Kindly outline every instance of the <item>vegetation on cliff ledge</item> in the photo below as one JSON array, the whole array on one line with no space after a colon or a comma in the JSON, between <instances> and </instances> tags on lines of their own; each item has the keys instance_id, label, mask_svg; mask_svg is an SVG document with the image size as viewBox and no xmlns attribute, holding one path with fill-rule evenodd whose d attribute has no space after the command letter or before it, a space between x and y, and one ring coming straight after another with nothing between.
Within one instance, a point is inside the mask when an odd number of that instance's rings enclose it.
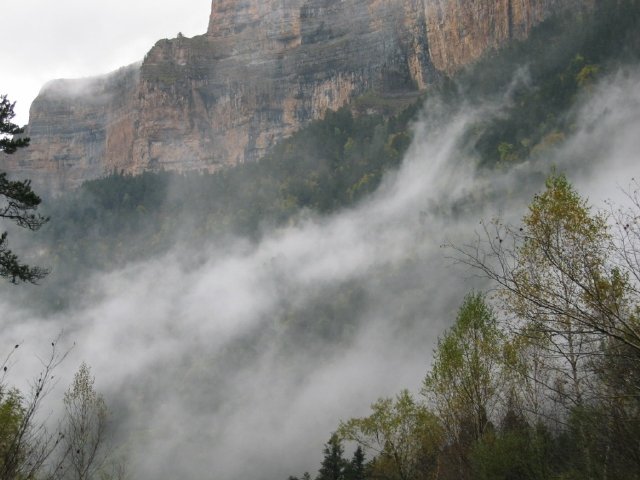
<instances>
[{"instance_id":1,"label":"vegetation on cliff ledge","mask_svg":"<svg viewBox=\"0 0 640 480\"><path fill-rule=\"evenodd\" d=\"M199 239L234 234L257 239L264 226L282 226L293 221L305 210L326 214L355 204L377 188L384 174L398 166L411 141L413 121L421 110L422 97L405 107L407 99L376 99L376 92L369 92L352 107L328 113L323 120L315 121L278 145L260 162L248 163L210 175L195 173L181 175L167 172L148 172L136 177L115 173L105 178L86 182L77 192L69 192L49 208L57 217L45 232L55 254L55 267L71 263L75 267L86 262L106 268L162 251L172 244L181 223L186 217L193 218L193 238ZM591 93L598 78L636 60L640 49L640 12L634 0L616 2L604 2L595 14L578 17L567 14L552 18L533 30L529 38L487 55L452 79L446 79L426 93L427 98L451 110L492 102L498 107L470 127L462 148L484 168L505 168L523 161L542 158L574 131L576 109ZM426 123L442 121L441 112L421 112ZM368 109L390 114L367 114Z\"/></svg>"}]
</instances>

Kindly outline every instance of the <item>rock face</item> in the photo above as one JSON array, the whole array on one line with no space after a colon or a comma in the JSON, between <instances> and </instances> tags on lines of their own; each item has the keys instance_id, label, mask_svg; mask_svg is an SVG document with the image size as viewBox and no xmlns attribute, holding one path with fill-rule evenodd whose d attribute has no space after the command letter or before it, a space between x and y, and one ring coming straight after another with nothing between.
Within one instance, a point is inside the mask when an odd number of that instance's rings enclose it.
<instances>
[{"instance_id":1,"label":"rock face","mask_svg":"<svg viewBox=\"0 0 640 480\"><path fill-rule=\"evenodd\" d=\"M451 74L461 67L478 58L486 50L497 47L513 38L524 39L532 28L551 14L559 11L564 8L593 8L595 0L492 0L424 0L426 11L425 16L427 23L429 49L435 69Z\"/></svg>"},{"instance_id":2,"label":"rock face","mask_svg":"<svg viewBox=\"0 0 640 480\"><path fill-rule=\"evenodd\" d=\"M47 84L32 105L27 133L32 139L30 148L3 158L1 169L18 176L32 178L35 184L54 191L76 187L83 182L115 170L135 174L150 169L214 171L225 166L258 159L275 143L331 109L337 109L369 89L387 93L423 90L441 73L451 74L486 51L514 38L526 36L531 27L560 8L583 5L580 0L213 0L208 32L202 36L159 41L141 62L104 77L85 80L59 80Z\"/></svg>"},{"instance_id":3,"label":"rock face","mask_svg":"<svg viewBox=\"0 0 640 480\"><path fill-rule=\"evenodd\" d=\"M30 146L12 155L2 155L2 168L18 178L31 178L36 186L54 191L77 186L86 180L100 177L106 172L135 163L131 147L136 133L135 125L138 112L139 65L132 65L102 78L75 80L59 80L48 83L31 106L30 119L26 134L32 138Z\"/></svg>"}]
</instances>

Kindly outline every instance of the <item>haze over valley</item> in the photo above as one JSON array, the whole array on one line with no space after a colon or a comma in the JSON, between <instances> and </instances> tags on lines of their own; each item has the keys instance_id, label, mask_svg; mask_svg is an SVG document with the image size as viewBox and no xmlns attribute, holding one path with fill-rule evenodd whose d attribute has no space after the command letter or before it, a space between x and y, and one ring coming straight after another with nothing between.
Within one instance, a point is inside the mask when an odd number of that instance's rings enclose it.
<instances>
[{"instance_id":1,"label":"haze over valley","mask_svg":"<svg viewBox=\"0 0 640 480\"><path fill-rule=\"evenodd\" d=\"M599 419L605 402L600 375L605 366L584 362L584 405L548 394L537 419L517 391L524 381L506 375L484 406L483 426L472 440L464 440L465 416L454 436L434 386L443 339L456 329L472 291L493 310L503 344L521 320L505 303L503 290L463 256L475 248L513 237L484 238L494 224L529 234L537 230L526 220L542 197L566 179L594 214L607 212L614 244L617 209L634 208L640 132L640 72L638 60L640 6L634 1L571 2L557 10L553 1L508 2L506 32L482 28L503 14L488 1L472 13L445 0L388 3L389 18L376 17L379 2L311 0L261 8L254 2L213 1L208 34L159 41L141 63L56 96L56 82L48 84L34 104L27 132L32 144L2 157L2 169L18 180L28 174L44 201L37 210L51 219L38 231L28 233L4 218L10 246L25 262L52 270L38 284L2 285L0 295L2 339L8 356L0 404L7 405L6 388L29 392L52 346L65 354L38 413L52 429L65 415L65 391L85 361L109 410L102 465L86 477L50 473L51 456L35 478L228 479L282 479L305 472L320 480L390 479L463 478L633 478L638 441L637 395L618 407L630 430L626 452L603 459L613 440L579 415ZM371 415L371 405L382 397L399 399L404 388L433 419L434 448L423 436L404 441L420 446L419 462L403 473L390 459L388 443L378 450L357 439L349 419ZM546 438L558 456L549 462L551 473L486 459L513 456L502 441L507 410L520 412L527 438ZM608 265L601 283L623 276L618 311L637 306L634 271L613 274ZM631 333L614 338L633 350L627 354L630 390L637 387L637 353ZM332 434L338 431L345 459L334 479L328 473ZM366 471L358 478L346 464L358 445L366 452ZM458 43L443 46L417 26L432 25L434 12L442 13L439 38ZM460 39L449 22L479 26ZM491 249L475 257L491 265ZM567 446L588 437L583 450ZM322 23L336 13L343 15L335 24ZM350 51L344 39L357 42L357 52ZM609 358L604 346L593 358ZM65 80L60 89L82 85ZM638 320L629 313L632 333Z\"/></svg>"}]
</instances>

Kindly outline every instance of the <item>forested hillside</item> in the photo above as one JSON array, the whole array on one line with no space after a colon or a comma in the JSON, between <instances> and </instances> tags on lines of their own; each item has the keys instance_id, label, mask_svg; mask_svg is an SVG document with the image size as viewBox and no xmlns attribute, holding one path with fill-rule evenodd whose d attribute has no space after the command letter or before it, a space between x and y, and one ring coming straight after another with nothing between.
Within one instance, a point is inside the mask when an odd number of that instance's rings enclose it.
<instances>
[{"instance_id":1,"label":"forested hillside","mask_svg":"<svg viewBox=\"0 0 640 480\"><path fill-rule=\"evenodd\" d=\"M420 117L429 125L448 120L452 112L491 102L497 105L467 129L461 148L484 169L506 168L524 161L540 159L574 132L576 107L587 98L596 80L636 61L639 51L638 12L634 1L605 2L597 14L581 17L568 14L550 19L534 30L529 38L492 53L451 79L446 78L427 92L427 98L411 100L379 97L372 91L350 107L328 113L324 120L315 122L276 147L265 159L212 174L145 173L137 177L115 173L103 179L87 182L79 190L47 203L45 211L55 218L37 241L50 245L54 270L69 282L78 268L110 268L166 251L178 240L196 241L233 235L257 239L265 227L284 226L308 210L324 215L354 204L377 188L384 173L397 168L412 139L412 122ZM444 107L425 111L419 108L426 100Z\"/></svg>"},{"instance_id":2,"label":"forested hillside","mask_svg":"<svg viewBox=\"0 0 640 480\"><path fill-rule=\"evenodd\" d=\"M640 397L640 321L638 317L638 264L640 200L637 189L631 193L632 207L611 213L594 211L561 174L548 177L545 190L534 198L520 224L487 223L478 242L468 247L451 246L460 260L494 281L498 289L490 297L471 291L463 300L452 327L440 336L418 398L403 390L393 398L382 398L371 405L370 415L341 422L325 446L321 469L315 478L322 480L405 479L537 479L593 478L636 479L640 470ZM344 442L357 445L352 460L344 457Z\"/></svg>"},{"instance_id":3,"label":"forested hillside","mask_svg":"<svg viewBox=\"0 0 640 480\"><path fill-rule=\"evenodd\" d=\"M518 223L507 223L499 218L483 223L476 241L446 245L450 256L491 281L491 295L470 291L462 301L453 324L439 339L418 396L404 390L373 402L368 416L342 420L323 448L319 473L288 478L315 478L319 480L407 479L638 479L640 468L640 402L638 376L640 369L640 337L637 252L640 247L638 185L634 181L626 190L630 206L595 210L561 174L551 173L543 191L533 197ZM475 152L481 168L500 170L543 159L576 132L578 105L588 99L599 79L619 69L635 69L640 38L638 31L640 10L636 2L604 2L596 18L553 18L534 31L528 42L518 43L481 61L440 88L444 98L460 108L507 94L509 101L472 126L463 140L465 150Z\"/></svg>"}]
</instances>

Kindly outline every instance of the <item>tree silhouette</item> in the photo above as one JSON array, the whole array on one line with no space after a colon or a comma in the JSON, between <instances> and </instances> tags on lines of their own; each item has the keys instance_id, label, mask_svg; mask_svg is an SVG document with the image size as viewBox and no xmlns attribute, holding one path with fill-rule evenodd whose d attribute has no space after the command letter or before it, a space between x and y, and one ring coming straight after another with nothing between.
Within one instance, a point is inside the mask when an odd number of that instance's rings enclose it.
<instances>
[{"instance_id":1,"label":"tree silhouette","mask_svg":"<svg viewBox=\"0 0 640 480\"><path fill-rule=\"evenodd\" d=\"M343 447L339 438L336 434L333 434L324 449L324 457L316 480L344 480L344 470L346 463L345 459L343 457Z\"/></svg>"},{"instance_id":2,"label":"tree silhouette","mask_svg":"<svg viewBox=\"0 0 640 480\"><path fill-rule=\"evenodd\" d=\"M6 173L0 173L0 218L6 219L13 222L19 226L32 231L38 230L49 219L34 212L41 203L40 197L31 189L30 180L14 181L8 179ZM0 235L0 276L8 279L13 283L26 282L35 283L47 275L48 271L40 267L23 264L18 257L8 247L7 231ZM0 152L7 154L15 153L19 149L28 146L30 138L14 138L14 136L23 133L23 129L12 123L15 103L9 101L6 95L1 95L0 100Z\"/></svg>"}]
</instances>

